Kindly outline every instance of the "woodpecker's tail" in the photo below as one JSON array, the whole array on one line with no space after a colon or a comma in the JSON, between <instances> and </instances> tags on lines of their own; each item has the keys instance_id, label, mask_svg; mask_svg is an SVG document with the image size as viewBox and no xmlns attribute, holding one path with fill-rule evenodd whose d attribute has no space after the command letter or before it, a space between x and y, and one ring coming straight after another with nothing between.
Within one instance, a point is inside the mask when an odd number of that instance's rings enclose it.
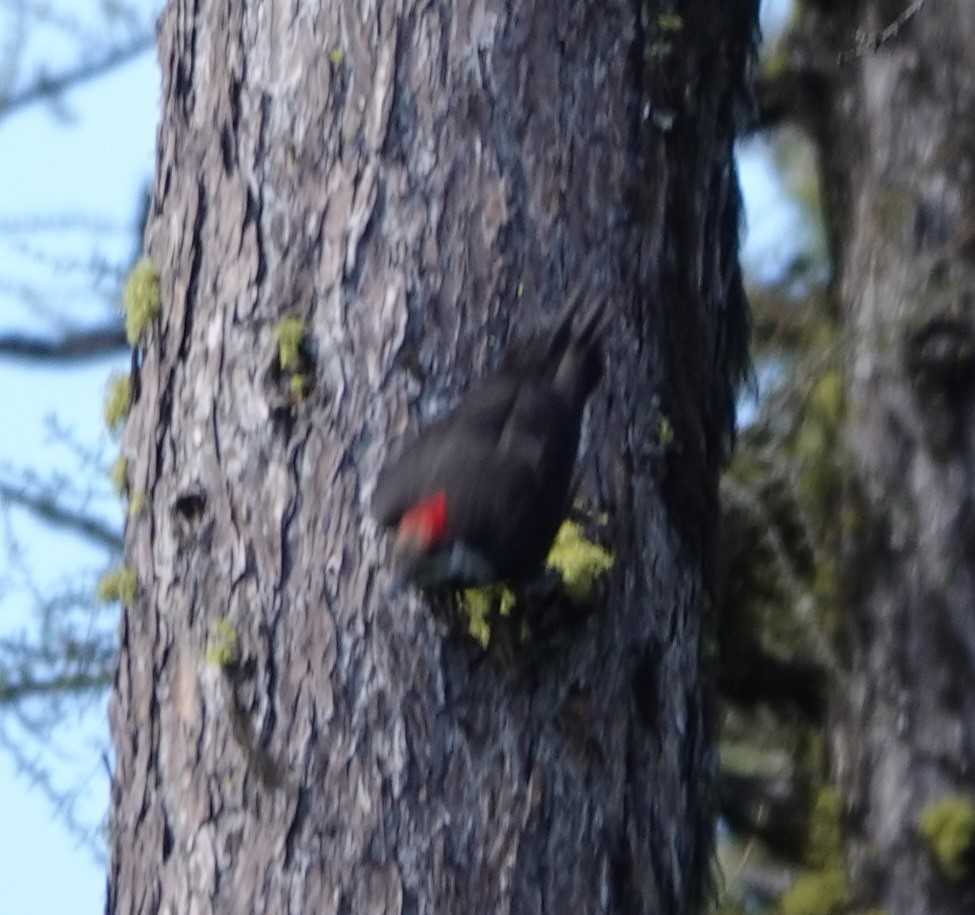
<instances>
[{"instance_id":1,"label":"woodpecker's tail","mask_svg":"<svg viewBox=\"0 0 975 915\"><path fill-rule=\"evenodd\" d=\"M587 347L599 342L610 321L611 313L605 297L601 296L589 309L588 314L583 318L582 323L574 335L574 339L579 347Z\"/></svg>"},{"instance_id":2,"label":"woodpecker's tail","mask_svg":"<svg viewBox=\"0 0 975 915\"><path fill-rule=\"evenodd\" d=\"M588 285L581 281L571 292L567 300L567 308L557 332L561 337L559 350L553 352L554 384L570 395L580 408L601 379L603 367L601 339L611 315L605 297L600 297L586 312L579 323L573 321L579 308L578 302Z\"/></svg>"},{"instance_id":3,"label":"woodpecker's tail","mask_svg":"<svg viewBox=\"0 0 975 915\"><path fill-rule=\"evenodd\" d=\"M587 296L590 284L585 278L575 283L569 291L556 319L549 327L538 330L526 337L510 341L503 365L517 365L522 368L531 363L555 372L570 349L583 350L598 342L611 316L604 297L600 297L595 304L588 307L584 312L581 304Z\"/></svg>"}]
</instances>

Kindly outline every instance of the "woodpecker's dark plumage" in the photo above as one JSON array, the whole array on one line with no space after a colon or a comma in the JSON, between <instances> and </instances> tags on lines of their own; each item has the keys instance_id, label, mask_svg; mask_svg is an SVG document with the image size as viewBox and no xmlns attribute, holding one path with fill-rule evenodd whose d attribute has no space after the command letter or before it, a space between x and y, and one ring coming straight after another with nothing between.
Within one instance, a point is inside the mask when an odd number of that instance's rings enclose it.
<instances>
[{"instance_id":1,"label":"woodpecker's dark plumage","mask_svg":"<svg viewBox=\"0 0 975 915\"><path fill-rule=\"evenodd\" d=\"M541 568L568 507L569 492L586 401L602 375L600 337L606 320L602 303L587 315L577 330L573 328L574 306L571 302L551 332L509 346L498 372L464 397L452 411L432 424L381 469L373 499L373 511L382 525L395 529L394 554L401 571L417 584L461 586L524 580Z\"/></svg>"}]
</instances>

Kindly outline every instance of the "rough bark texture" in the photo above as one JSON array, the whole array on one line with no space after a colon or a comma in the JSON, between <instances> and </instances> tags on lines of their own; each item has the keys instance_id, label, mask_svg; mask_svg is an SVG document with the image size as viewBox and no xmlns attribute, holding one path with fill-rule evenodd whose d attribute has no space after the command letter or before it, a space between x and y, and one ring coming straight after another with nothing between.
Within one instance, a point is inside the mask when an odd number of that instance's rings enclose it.
<instances>
[{"instance_id":1,"label":"rough bark texture","mask_svg":"<svg viewBox=\"0 0 975 915\"><path fill-rule=\"evenodd\" d=\"M965 876L953 880L944 873L917 827L926 809L943 797L975 793L975 448L973 304L975 300L975 76L975 5L968 0L929 2L876 46L854 44L855 31L878 36L904 13L906 2L870 2L812 5L808 63L821 93L811 121L821 134L828 205L838 259L837 288L850 339L849 432L856 483L848 510L850 548L845 579L851 676L834 708L833 760L847 803L852 875L860 901L895 915L975 912L975 882L969 847Z\"/></svg>"},{"instance_id":2,"label":"rough bark texture","mask_svg":"<svg viewBox=\"0 0 975 915\"><path fill-rule=\"evenodd\" d=\"M681 19L629 2L411 2L300 4L171 2L162 20L163 113L148 250L161 272L164 312L144 345L125 442L135 491L146 493L145 508L127 527L126 560L139 574L140 594L124 612L112 721L116 749L109 904L111 912L688 912L699 902L710 868L712 760L700 652L714 547L716 474L733 425L733 389L745 361L746 314L737 264L738 197L731 147L753 38L754 3L687 2ZM567 287L584 277L613 304L607 379L593 400L586 497L611 517L607 535L618 559L605 605L544 664L513 674L441 628L420 596L390 598L383 546L367 510L371 485L386 450L415 422L434 413L497 356L511 325L534 325L556 312ZM293 397L277 363L276 325L284 314L302 317L315 373L307 397ZM227 659L227 627L236 633L236 662Z\"/></svg>"}]
</instances>

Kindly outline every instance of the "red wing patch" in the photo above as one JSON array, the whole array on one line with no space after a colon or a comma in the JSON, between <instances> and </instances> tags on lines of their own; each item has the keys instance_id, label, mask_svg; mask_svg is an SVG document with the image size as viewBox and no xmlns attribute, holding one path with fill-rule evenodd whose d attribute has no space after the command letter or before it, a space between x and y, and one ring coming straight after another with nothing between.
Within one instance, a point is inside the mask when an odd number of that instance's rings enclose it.
<instances>
[{"instance_id":1,"label":"red wing patch","mask_svg":"<svg viewBox=\"0 0 975 915\"><path fill-rule=\"evenodd\" d=\"M398 538L408 538L428 548L441 542L448 534L448 519L446 493L442 490L431 497L415 505L402 515L398 528Z\"/></svg>"}]
</instances>

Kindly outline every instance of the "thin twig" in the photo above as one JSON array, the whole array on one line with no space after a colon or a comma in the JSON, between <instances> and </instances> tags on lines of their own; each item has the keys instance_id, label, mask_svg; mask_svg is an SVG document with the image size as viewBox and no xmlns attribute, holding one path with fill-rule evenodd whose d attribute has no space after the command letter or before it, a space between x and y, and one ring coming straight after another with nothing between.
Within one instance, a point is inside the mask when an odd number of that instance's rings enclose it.
<instances>
[{"instance_id":1,"label":"thin twig","mask_svg":"<svg viewBox=\"0 0 975 915\"><path fill-rule=\"evenodd\" d=\"M114 665L114 658L110 658L101 668L91 672L63 673L44 678L34 678L28 675L16 681L10 682L0 682L0 707L23 702L29 699L46 698L54 695L59 696L68 695L75 697L84 692L104 690L112 681Z\"/></svg>"},{"instance_id":2,"label":"thin twig","mask_svg":"<svg viewBox=\"0 0 975 915\"><path fill-rule=\"evenodd\" d=\"M121 551L123 544L122 536L116 529L83 512L71 509L57 502L54 496L41 492L27 492L23 487L4 481L0 481L0 499L25 509L41 520L61 529L73 532L116 553Z\"/></svg>"},{"instance_id":3,"label":"thin twig","mask_svg":"<svg viewBox=\"0 0 975 915\"><path fill-rule=\"evenodd\" d=\"M129 347L121 320L115 320L102 326L87 330L72 331L54 339L20 334L0 335L0 356L31 360L76 361L98 358L108 354L121 352Z\"/></svg>"},{"instance_id":4,"label":"thin twig","mask_svg":"<svg viewBox=\"0 0 975 915\"><path fill-rule=\"evenodd\" d=\"M42 76L19 91L0 99L0 120L18 110L45 99L55 99L65 91L98 77L146 52L154 46L154 36L151 33L139 36L127 45L111 49L98 59L75 67L53 76Z\"/></svg>"},{"instance_id":5,"label":"thin twig","mask_svg":"<svg viewBox=\"0 0 975 915\"><path fill-rule=\"evenodd\" d=\"M882 46L897 38L899 34L906 24L920 12L927 0L914 0L894 21L878 32L872 33L858 32L855 47L840 54L839 61L842 65L850 61L878 51Z\"/></svg>"}]
</instances>

